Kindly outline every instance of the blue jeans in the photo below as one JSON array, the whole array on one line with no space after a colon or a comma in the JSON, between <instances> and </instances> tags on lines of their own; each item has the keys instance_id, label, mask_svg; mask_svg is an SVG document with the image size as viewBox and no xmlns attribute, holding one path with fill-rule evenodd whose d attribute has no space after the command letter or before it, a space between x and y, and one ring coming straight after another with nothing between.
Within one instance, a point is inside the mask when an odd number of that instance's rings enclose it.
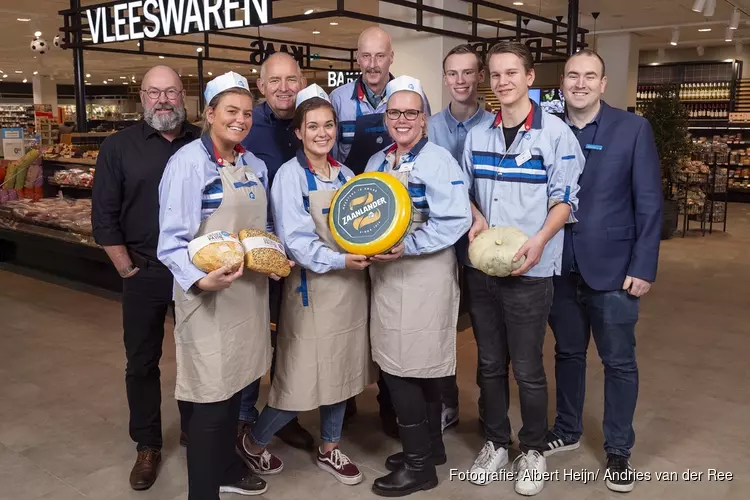
<instances>
[{"instance_id":1,"label":"blue jeans","mask_svg":"<svg viewBox=\"0 0 750 500\"><path fill-rule=\"evenodd\" d=\"M264 447L268 445L274 435L288 423L298 415L297 411L280 410L266 405L253 426L251 432L252 439L257 444ZM338 443L341 438L341 434L346 408L346 400L332 405L320 405L321 433L320 437L323 442L330 443Z\"/></svg>"},{"instance_id":2,"label":"blue jeans","mask_svg":"<svg viewBox=\"0 0 750 500\"><path fill-rule=\"evenodd\" d=\"M557 413L553 433L566 441L578 441L583 431L582 419L585 393L587 347L592 333L605 370L604 416L603 420L604 448L606 453L629 457L635 441L635 433L632 425L637 399L639 382L635 348L635 331L639 310L639 299L630 295L625 290L597 291L588 286L579 274L572 273L567 276L556 276L554 282L554 299L549 321L556 340L555 348L557 395Z\"/></svg>"},{"instance_id":3,"label":"blue jeans","mask_svg":"<svg viewBox=\"0 0 750 500\"><path fill-rule=\"evenodd\" d=\"M241 391L241 396L239 420L242 422L254 422L257 420L259 413L255 406L258 400L260 384L260 378L247 386Z\"/></svg>"}]
</instances>

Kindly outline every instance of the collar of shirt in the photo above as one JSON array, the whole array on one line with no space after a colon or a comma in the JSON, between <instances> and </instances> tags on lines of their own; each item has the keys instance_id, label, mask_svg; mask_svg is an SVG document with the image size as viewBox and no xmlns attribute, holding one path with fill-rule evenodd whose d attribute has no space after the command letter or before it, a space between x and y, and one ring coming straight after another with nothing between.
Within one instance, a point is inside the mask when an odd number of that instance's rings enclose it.
<instances>
[{"instance_id":1,"label":"collar of shirt","mask_svg":"<svg viewBox=\"0 0 750 500\"><path fill-rule=\"evenodd\" d=\"M459 122L452 114L450 109L451 105L449 104L443 111L444 118L450 132L454 134L459 124L463 124L464 128L468 130L476 124L476 122L480 121L484 113L484 108L478 105L477 111L469 118L462 122Z\"/></svg>"},{"instance_id":2,"label":"collar of shirt","mask_svg":"<svg viewBox=\"0 0 750 500\"><path fill-rule=\"evenodd\" d=\"M352 95L352 100L357 100L363 101L368 99L367 95L368 96L375 96L375 95L364 82L363 78L364 77L360 76L355 83ZM385 95L385 86L381 96L377 96L382 100ZM393 80L394 76L389 73L389 81Z\"/></svg>"},{"instance_id":3,"label":"collar of shirt","mask_svg":"<svg viewBox=\"0 0 750 500\"><path fill-rule=\"evenodd\" d=\"M583 129L590 125L594 124L598 126L600 124L602 113L603 107L600 103L600 108L593 120L584 126ZM565 123L572 128L579 129L569 118L567 112L567 106L566 111L564 117Z\"/></svg>"},{"instance_id":4,"label":"collar of shirt","mask_svg":"<svg viewBox=\"0 0 750 500\"><path fill-rule=\"evenodd\" d=\"M187 121L183 121L180 132L177 137L178 139L187 136L191 139L197 138L199 134L198 132L198 128ZM151 126L144 120L142 120L143 129L143 133L144 139L147 139L154 135L161 135L160 132L155 129Z\"/></svg>"},{"instance_id":5,"label":"collar of shirt","mask_svg":"<svg viewBox=\"0 0 750 500\"><path fill-rule=\"evenodd\" d=\"M275 113L270 106L266 100L263 104L261 118L265 119L268 123L272 124L276 122L280 122L284 124L284 125L288 125L292 123L292 119L283 119L278 117Z\"/></svg>"},{"instance_id":6,"label":"collar of shirt","mask_svg":"<svg viewBox=\"0 0 750 500\"><path fill-rule=\"evenodd\" d=\"M204 133L201 137L201 140L205 148L208 153L210 160L220 166L223 166L224 160L220 155L208 133ZM235 163L238 156L246 153L246 149L240 144L236 144L234 148L235 158Z\"/></svg>"},{"instance_id":7,"label":"collar of shirt","mask_svg":"<svg viewBox=\"0 0 750 500\"><path fill-rule=\"evenodd\" d=\"M528 131L532 129L541 129L542 125L542 109L533 101L531 101L531 108L524 122L522 122L524 130ZM502 124L502 113L500 109L497 114L494 121L491 126L491 128L499 128Z\"/></svg>"},{"instance_id":8,"label":"collar of shirt","mask_svg":"<svg viewBox=\"0 0 750 500\"><path fill-rule=\"evenodd\" d=\"M301 166L308 169L312 173L317 175L314 169L305 154L302 148L297 151L296 156L297 160ZM328 153L327 160L332 168L340 168L341 164L337 161Z\"/></svg>"},{"instance_id":9,"label":"collar of shirt","mask_svg":"<svg viewBox=\"0 0 750 500\"><path fill-rule=\"evenodd\" d=\"M394 159L398 146L395 142L384 150L386 157L385 161L395 170L403 163L413 161L417 157L428 141L428 137L422 137L409 152L401 156L401 157L397 163Z\"/></svg>"}]
</instances>

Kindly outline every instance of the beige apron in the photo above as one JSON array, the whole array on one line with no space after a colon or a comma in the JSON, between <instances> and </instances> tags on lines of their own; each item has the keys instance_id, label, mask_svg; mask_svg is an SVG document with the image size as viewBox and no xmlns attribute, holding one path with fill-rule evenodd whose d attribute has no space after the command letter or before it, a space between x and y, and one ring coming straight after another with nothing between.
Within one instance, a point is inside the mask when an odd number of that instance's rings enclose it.
<instances>
[{"instance_id":1,"label":"beige apron","mask_svg":"<svg viewBox=\"0 0 750 500\"><path fill-rule=\"evenodd\" d=\"M377 380L377 368L371 358L368 323L369 291L366 271L338 270L320 274L295 266L284 282L276 348L276 365L268 400L270 407L292 411L306 411L341 402L363 392L364 388ZM331 235L328 222L328 210L336 191L317 191L314 179L308 179L309 193L309 210L315 225L315 232L328 247L343 253ZM305 169L308 177L314 175Z\"/></svg>"},{"instance_id":2,"label":"beige apron","mask_svg":"<svg viewBox=\"0 0 750 500\"><path fill-rule=\"evenodd\" d=\"M456 333L460 295L458 283L458 269L454 249L450 247L433 254L417 256L403 256L398 260L387 263L373 262L369 268L372 282L372 299L370 329L373 359L383 371L395 376L419 378L436 378L455 374L456 364ZM426 222L427 218L413 207L413 220L409 233L413 232ZM398 172L389 167L386 171L397 178L408 188L408 172Z\"/></svg>"},{"instance_id":3,"label":"beige apron","mask_svg":"<svg viewBox=\"0 0 750 500\"><path fill-rule=\"evenodd\" d=\"M175 396L177 400L204 403L224 401L266 373L271 363L270 319L267 276L244 269L244 274L227 289L216 292L197 292L192 289L186 294L179 285L175 285L175 299L176 387ZM218 230L236 233L247 228L265 230L267 217L267 198L263 185L248 166L226 164L218 168L223 188L223 200L218 209L202 223L195 237Z\"/></svg>"}]
</instances>

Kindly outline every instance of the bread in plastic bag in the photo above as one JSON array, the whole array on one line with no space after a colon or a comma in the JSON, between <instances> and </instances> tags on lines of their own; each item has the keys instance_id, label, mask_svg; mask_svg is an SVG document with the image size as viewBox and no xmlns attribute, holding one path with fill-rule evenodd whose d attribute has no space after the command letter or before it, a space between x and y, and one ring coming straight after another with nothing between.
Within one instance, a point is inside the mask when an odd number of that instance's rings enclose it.
<instances>
[{"instance_id":1,"label":"bread in plastic bag","mask_svg":"<svg viewBox=\"0 0 750 500\"><path fill-rule=\"evenodd\" d=\"M291 267L288 260L283 246L279 238L274 234L259 230L253 229L240 230L239 237L245 253L245 265L248 269L265 274L275 274L280 277L285 277L289 275L291 271Z\"/></svg>"},{"instance_id":2,"label":"bread in plastic bag","mask_svg":"<svg viewBox=\"0 0 750 500\"><path fill-rule=\"evenodd\" d=\"M244 255L242 246L236 235L225 231L215 231L193 239L188 246L188 252L192 263L199 269L204 272L209 273L227 266L235 273L243 265Z\"/></svg>"}]
</instances>

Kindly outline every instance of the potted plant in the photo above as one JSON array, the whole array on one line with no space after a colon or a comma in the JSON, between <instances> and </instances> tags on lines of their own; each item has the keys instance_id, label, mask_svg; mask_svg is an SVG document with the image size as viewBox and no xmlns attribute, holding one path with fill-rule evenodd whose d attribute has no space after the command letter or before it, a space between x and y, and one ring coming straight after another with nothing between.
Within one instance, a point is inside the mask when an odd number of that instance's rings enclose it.
<instances>
[{"instance_id":1,"label":"potted plant","mask_svg":"<svg viewBox=\"0 0 750 500\"><path fill-rule=\"evenodd\" d=\"M643 115L650 123L653 129L656 146L660 158L661 174L664 197L664 206L662 230L662 239L670 239L678 226L678 202L673 198L672 181L672 176L681 160L690 157L693 148L693 144L688 132L689 118L689 113L686 107L678 99L676 89L672 87L666 86L661 89L656 98L647 102L644 108Z\"/></svg>"}]
</instances>

